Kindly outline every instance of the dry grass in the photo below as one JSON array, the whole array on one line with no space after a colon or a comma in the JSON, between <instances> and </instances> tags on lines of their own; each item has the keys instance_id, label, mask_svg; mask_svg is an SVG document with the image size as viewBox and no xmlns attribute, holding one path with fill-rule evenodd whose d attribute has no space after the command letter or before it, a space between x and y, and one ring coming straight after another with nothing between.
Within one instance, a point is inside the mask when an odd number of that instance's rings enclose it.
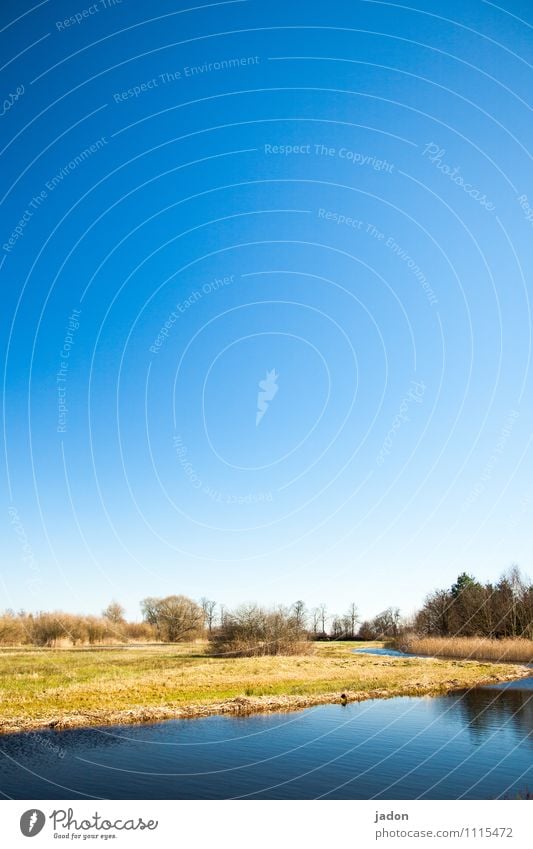
<instances>
[{"instance_id":1,"label":"dry grass","mask_svg":"<svg viewBox=\"0 0 533 849\"><path fill-rule=\"evenodd\" d=\"M521 639L508 639L496 640L479 637L427 638L408 637L402 641L401 648L407 652L431 657L458 658L493 661L498 662L533 662L533 640Z\"/></svg>"},{"instance_id":2,"label":"dry grass","mask_svg":"<svg viewBox=\"0 0 533 849\"><path fill-rule=\"evenodd\" d=\"M99 649L22 649L0 650L0 733L52 725L57 727L147 721L172 717L299 708L322 702L339 701L342 692L349 700L406 695L436 694L480 684L521 677L528 672L524 667L453 660L406 659L353 653L354 643L316 644L313 655L282 657L233 658L209 657L203 644Z\"/></svg>"}]
</instances>

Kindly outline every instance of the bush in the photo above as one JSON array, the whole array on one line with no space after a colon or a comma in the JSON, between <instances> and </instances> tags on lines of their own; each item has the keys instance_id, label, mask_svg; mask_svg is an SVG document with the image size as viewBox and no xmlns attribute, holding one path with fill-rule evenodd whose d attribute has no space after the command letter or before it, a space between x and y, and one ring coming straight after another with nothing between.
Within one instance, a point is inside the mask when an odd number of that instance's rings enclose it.
<instances>
[{"instance_id":1,"label":"bush","mask_svg":"<svg viewBox=\"0 0 533 849\"><path fill-rule=\"evenodd\" d=\"M154 629L148 622L133 622L129 623L125 623L122 627L124 635L127 640L146 641L153 641L156 637Z\"/></svg>"},{"instance_id":2,"label":"bush","mask_svg":"<svg viewBox=\"0 0 533 849\"><path fill-rule=\"evenodd\" d=\"M66 635L61 622L62 613L45 613L41 612L34 616L30 615L28 618L29 631L32 643L39 646L53 646L57 640Z\"/></svg>"},{"instance_id":3,"label":"bush","mask_svg":"<svg viewBox=\"0 0 533 849\"><path fill-rule=\"evenodd\" d=\"M18 645L26 643L30 638L24 626L22 618L7 610L4 614L0 615L0 644L7 645Z\"/></svg>"},{"instance_id":4,"label":"bush","mask_svg":"<svg viewBox=\"0 0 533 849\"><path fill-rule=\"evenodd\" d=\"M108 621L102 618L91 616L86 617L60 612L48 613L42 612L35 615L29 615L24 622L27 626L29 641L35 645L49 647L54 646L60 641L68 641L73 645L101 643L110 638L116 637L115 631Z\"/></svg>"},{"instance_id":5,"label":"bush","mask_svg":"<svg viewBox=\"0 0 533 849\"><path fill-rule=\"evenodd\" d=\"M256 605L247 605L239 608L235 611L226 615L220 629L210 637L211 652L216 655L237 656L292 655L309 653L311 649L308 635L304 627L291 612L283 608L267 610Z\"/></svg>"}]
</instances>

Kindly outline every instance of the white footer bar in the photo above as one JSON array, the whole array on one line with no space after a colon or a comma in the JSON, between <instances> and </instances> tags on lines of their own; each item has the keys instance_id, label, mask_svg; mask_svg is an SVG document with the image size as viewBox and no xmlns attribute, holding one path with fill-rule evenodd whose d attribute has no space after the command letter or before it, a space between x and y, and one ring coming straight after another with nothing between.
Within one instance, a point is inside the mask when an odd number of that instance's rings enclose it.
<instances>
[{"instance_id":1,"label":"white footer bar","mask_svg":"<svg viewBox=\"0 0 533 849\"><path fill-rule=\"evenodd\" d=\"M84 845L121 847L186 847L190 849L295 849L301 847L364 849L368 847L407 847L417 849L440 846L507 847L511 849L531 849L533 842L531 835L532 806L523 801L303 801L85 801L4 801L0 803L0 844L6 847L30 846L36 847Z\"/></svg>"}]
</instances>

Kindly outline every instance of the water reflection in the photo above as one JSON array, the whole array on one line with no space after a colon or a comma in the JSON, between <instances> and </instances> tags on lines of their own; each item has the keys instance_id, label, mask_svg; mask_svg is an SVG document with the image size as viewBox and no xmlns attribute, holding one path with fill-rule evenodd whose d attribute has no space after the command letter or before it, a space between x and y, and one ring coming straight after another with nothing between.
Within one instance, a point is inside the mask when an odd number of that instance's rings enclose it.
<instances>
[{"instance_id":1,"label":"water reflection","mask_svg":"<svg viewBox=\"0 0 533 849\"><path fill-rule=\"evenodd\" d=\"M533 690L487 687L445 697L400 698L318 707L295 713L258 715L241 718L216 716L197 720L179 720L149 725L113 727L13 735L0 738L0 791L7 796L23 799L83 798L140 799L189 799L262 798L309 799L321 796L340 799L451 799L458 798L489 799L516 794L532 781Z\"/></svg>"},{"instance_id":2,"label":"water reflection","mask_svg":"<svg viewBox=\"0 0 533 849\"><path fill-rule=\"evenodd\" d=\"M516 732L528 745L532 746L533 724L533 689L525 687L521 689L517 688L487 687L473 689L453 697L455 701L455 709L463 718L465 725L472 733L478 742L484 742L488 733L497 733L509 725L515 726Z\"/></svg>"}]
</instances>

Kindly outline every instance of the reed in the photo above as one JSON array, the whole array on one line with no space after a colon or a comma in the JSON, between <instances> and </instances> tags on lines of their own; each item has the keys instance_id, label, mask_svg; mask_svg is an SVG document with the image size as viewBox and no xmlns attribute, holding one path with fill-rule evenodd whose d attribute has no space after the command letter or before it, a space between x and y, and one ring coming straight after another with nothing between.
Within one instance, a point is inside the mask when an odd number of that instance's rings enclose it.
<instances>
[{"instance_id":1,"label":"reed","mask_svg":"<svg viewBox=\"0 0 533 849\"><path fill-rule=\"evenodd\" d=\"M410 635L398 640L398 647L409 653L434 657L454 658L478 660L487 660L495 662L533 662L533 640L517 638L503 639L498 640L480 637L418 637Z\"/></svg>"}]
</instances>

